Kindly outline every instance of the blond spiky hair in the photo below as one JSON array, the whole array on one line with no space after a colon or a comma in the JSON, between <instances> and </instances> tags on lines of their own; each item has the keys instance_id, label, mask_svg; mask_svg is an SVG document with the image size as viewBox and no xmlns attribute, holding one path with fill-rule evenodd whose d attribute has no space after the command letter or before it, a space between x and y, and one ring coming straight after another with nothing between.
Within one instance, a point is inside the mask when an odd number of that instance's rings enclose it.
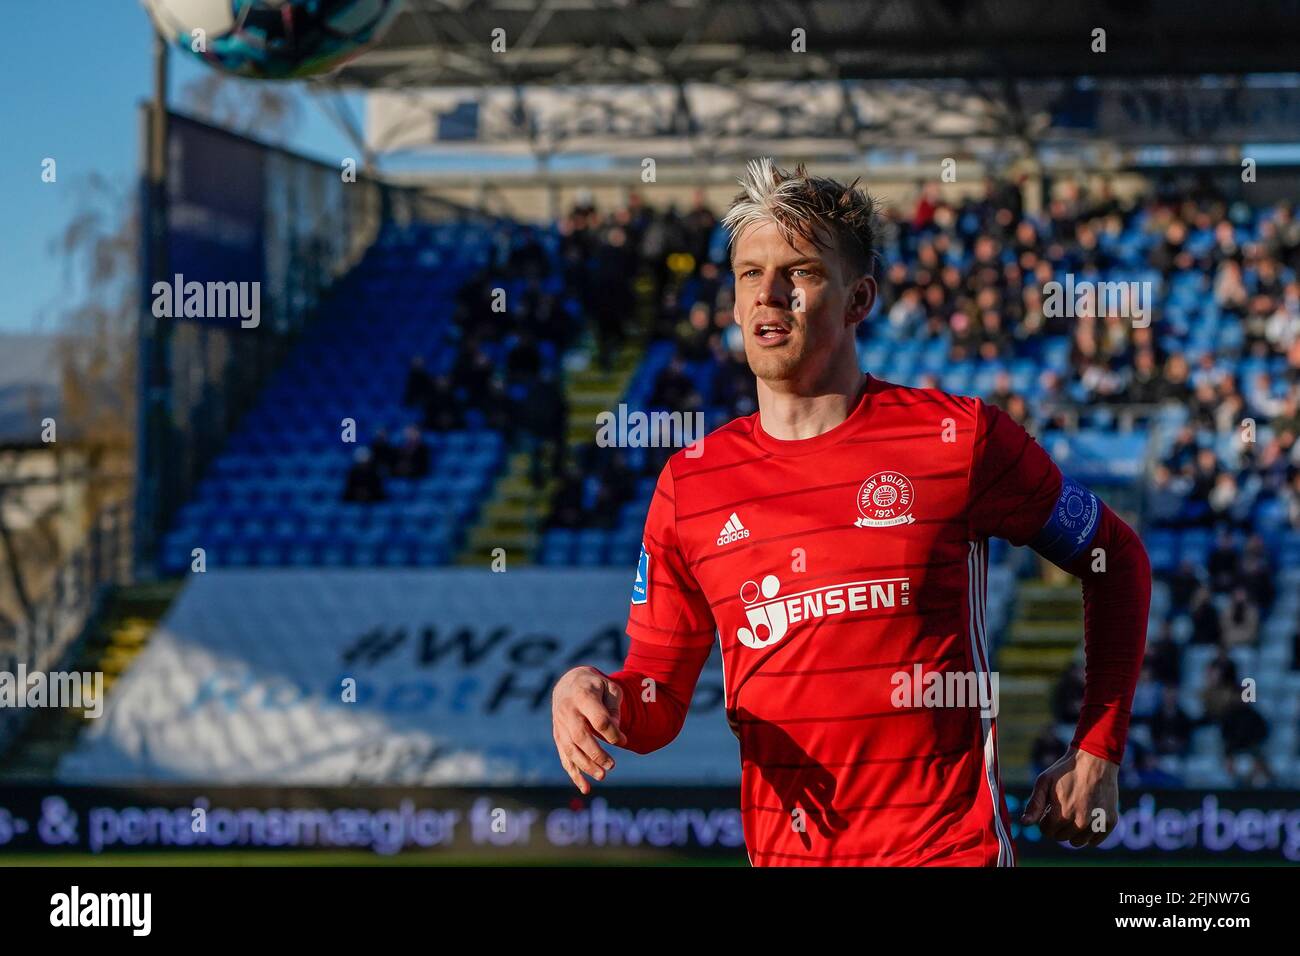
<instances>
[{"instance_id":1,"label":"blond spiky hair","mask_svg":"<svg viewBox=\"0 0 1300 956\"><path fill-rule=\"evenodd\" d=\"M775 223L786 241L794 245L796 235L820 248L837 250L854 277L871 273L877 253L877 202L863 189L858 189L859 178L847 185L829 178L809 175L803 163L798 164L793 173L777 166L771 157L760 157L748 161L745 178L738 180L743 189L734 199L722 222L730 235L730 260L734 262L737 240L746 229L759 224Z\"/></svg>"}]
</instances>

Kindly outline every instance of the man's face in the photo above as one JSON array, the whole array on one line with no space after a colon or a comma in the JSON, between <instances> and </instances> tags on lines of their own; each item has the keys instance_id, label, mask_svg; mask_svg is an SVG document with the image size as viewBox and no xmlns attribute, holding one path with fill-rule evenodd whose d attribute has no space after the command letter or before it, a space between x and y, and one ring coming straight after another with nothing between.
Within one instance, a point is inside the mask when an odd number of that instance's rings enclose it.
<instances>
[{"instance_id":1,"label":"man's face","mask_svg":"<svg viewBox=\"0 0 1300 956\"><path fill-rule=\"evenodd\" d=\"M733 268L736 279L735 321L741 326L748 363L757 377L769 383L784 382L796 386L817 385L839 349L854 349L854 328L870 309L876 290L874 278L849 276L839 254L818 248L799 236L791 247L773 222L747 228L737 239Z\"/></svg>"}]
</instances>

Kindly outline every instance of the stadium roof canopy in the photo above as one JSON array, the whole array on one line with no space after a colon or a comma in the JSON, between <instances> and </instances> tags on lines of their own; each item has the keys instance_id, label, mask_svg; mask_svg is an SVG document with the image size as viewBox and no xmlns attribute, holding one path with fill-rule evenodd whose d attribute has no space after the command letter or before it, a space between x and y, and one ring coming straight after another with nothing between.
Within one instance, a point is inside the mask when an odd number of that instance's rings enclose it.
<instances>
[{"instance_id":1,"label":"stadium roof canopy","mask_svg":"<svg viewBox=\"0 0 1300 956\"><path fill-rule=\"evenodd\" d=\"M1300 0L1107 0L1089 5L1037 0L410 0L380 44L324 81L325 86L368 90L364 132L350 129L370 156L458 155L470 150L533 157L540 167L563 153L610 157L629 164L650 156L677 170L761 152L847 159L871 152L873 164L910 164L959 152L1009 161L1053 142L1068 150L1106 138L1129 147L1168 143L1182 149L1255 140L1294 142L1300 129Z\"/></svg>"},{"instance_id":2,"label":"stadium roof canopy","mask_svg":"<svg viewBox=\"0 0 1300 956\"><path fill-rule=\"evenodd\" d=\"M335 81L351 86L398 88L456 85L578 84L761 80L1172 75L1294 71L1300 46L1300 4L1295 0L1109 0L1091 5L1038 0L410 0L379 47L335 74ZM806 53L792 54L794 30L805 30ZM1106 52L1093 52L1093 30L1105 29ZM490 42L496 29L504 30L505 52L493 52Z\"/></svg>"}]
</instances>

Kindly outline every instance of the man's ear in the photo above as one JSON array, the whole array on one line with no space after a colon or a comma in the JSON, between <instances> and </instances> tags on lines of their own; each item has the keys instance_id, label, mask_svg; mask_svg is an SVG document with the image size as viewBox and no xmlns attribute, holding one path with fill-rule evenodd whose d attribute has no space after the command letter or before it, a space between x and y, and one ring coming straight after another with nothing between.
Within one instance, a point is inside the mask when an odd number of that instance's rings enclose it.
<instances>
[{"instance_id":1,"label":"man's ear","mask_svg":"<svg viewBox=\"0 0 1300 956\"><path fill-rule=\"evenodd\" d=\"M855 285L846 312L846 317L851 325L855 325L863 320L871 310L875 302L878 291L876 280L871 276L863 276Z\"/></svg>"}]
</instances>

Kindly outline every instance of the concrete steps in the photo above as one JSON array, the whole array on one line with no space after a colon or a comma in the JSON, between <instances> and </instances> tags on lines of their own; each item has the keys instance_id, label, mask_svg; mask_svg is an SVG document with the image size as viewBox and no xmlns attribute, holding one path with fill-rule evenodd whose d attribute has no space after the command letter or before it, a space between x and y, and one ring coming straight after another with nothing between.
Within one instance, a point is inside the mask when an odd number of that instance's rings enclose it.
<instances>
[{"instance_id":1,"label":"concrete steps","mask_svg":"<svg viewBox=\"0 0 1300 956\"><path fill-rule=\"evenodd\" d=\"M1045 726L1051 723L1050 694L1061 673L1068 668L1079 652L1083 631L1082 607L1077 582L1070 579L1061 583L1027 582L1018 587L1015 614L997 654L996 665L999 676L999 755L1004 783L1030 783L1029 759L1034 741Z\"/></svg>"},{"instance_id":2,"label":"concrete steps","mask_svg":"<svg viewBox=\"0 0 1300 956\"><path fill-rule=\"evenodd\" d=\"M504 476L498 481L491 498L482 510L479 521L469 533L465 547L458 559L458 564L472 566L487 566L492 562L494 548L504 548L507 566L517 563L528 563L537 543L537 527L544 518L552 482L548 482L541 490L534 488L529 478L529 455L518 452L510 454Z\"/></svg>"},{"instance_id":3,"label":"concrete steps","mask_svg":"<svg viewBox=\"0 0 1300 956\"><path fill-rule=\"evenodd\" d=\"M504 472L480 513L479 521L470 531L456 563L463 566L491 566L494 549L504 548L507 567L532 563L541 537L540 529L547 516L558 482L551 477L538 489L529 479L530 458L526 452L510 454ZM615 412L645 354L641 329L648 327L649 301L649 282L637 281L637 316L622 348L614 356L608 372L595 363L595 345L589 338L580 354L577 367L570 367L565 376L565 389L569 410L567 437L570 451L594 442L600 412Z\"/></svg>"},{"instance_id":4,"label":"concrete steps","mask_svg":"<svg viewBox=\"0 0 1300 956\"><path fill-rule=\"evenodd\" d=\"M594 365L570 373L566 391L570 409L568 435L569 445L581 447L593 441L596 430L596 420L599 413L615 411L645 351L641 347L626 346L615 358L610 372L606 373Z\"/></svg>"}]
</instances>

